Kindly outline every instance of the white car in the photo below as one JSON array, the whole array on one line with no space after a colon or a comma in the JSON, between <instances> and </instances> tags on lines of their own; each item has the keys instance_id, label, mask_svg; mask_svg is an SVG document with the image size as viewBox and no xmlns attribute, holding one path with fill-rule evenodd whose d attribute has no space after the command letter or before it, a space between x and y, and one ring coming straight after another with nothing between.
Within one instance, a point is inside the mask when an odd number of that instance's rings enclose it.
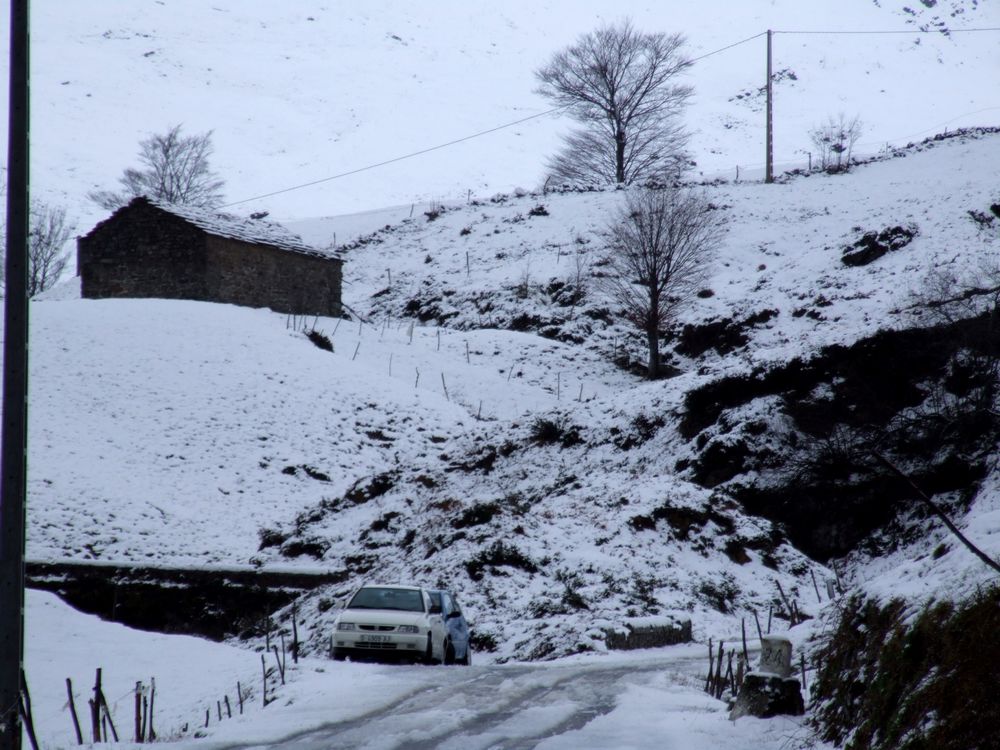
<instances>
[{"instance_id":1,"label":"white car","mask_svg":"<svg viewBox=\"0 0 1000 750\"><path fill-rule=\"evenodd\" d=\"M427 663L441 663L445 661L448 634L440 604L433 601L428 591L420 587L403 585L364 585L355 592L335 619L333 653L334 659L341 660L348 658L409 660Z\"/></svg>"}]
</instances>

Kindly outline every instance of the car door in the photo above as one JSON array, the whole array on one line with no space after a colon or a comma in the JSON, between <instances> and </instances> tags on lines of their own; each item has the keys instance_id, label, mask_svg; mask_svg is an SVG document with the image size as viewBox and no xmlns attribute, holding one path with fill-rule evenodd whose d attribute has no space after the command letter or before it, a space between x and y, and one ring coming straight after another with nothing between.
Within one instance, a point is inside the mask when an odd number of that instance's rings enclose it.
<instances>
[{"instance_id":1,"label":"car door","mask_svg":"<svg viewBox=\"0 0 1000 750\"><path fill-rule=\"evenodd\" d=\"M444 645L448 634L445 622L441 592L425 592L425 606L428 613L428 622L432 635L432 658L443 663L445 658L445 649Z\"/></svg>"},{"instance_id":2,"label":"car door","mask_svg":"<svg viewBox=\"0 0 1000 750\"><path fill-rule=\"evenodd\" d=\"M457 600L450 592L442 592L443 614L453 645L456 658L463 658L467 652L469 637L468 626Z\"/></svg>"}]
</instances>

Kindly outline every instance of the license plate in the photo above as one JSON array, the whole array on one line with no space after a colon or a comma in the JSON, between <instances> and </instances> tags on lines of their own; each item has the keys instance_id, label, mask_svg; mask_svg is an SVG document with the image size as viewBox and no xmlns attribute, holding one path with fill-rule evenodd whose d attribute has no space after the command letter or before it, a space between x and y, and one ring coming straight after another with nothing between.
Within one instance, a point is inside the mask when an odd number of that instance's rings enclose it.
<instances>
[{"instance_id":1,"label":"license plate","mask_svg":"<svg viewBox=\"0 0 1000 750\"><path fill-rule=\"evenodd\" d=\"M361 634L359 639L361 642L380 643L387 643L391 641L391 637L384 635L377 635Z\"/></svg>"}]
</instances>

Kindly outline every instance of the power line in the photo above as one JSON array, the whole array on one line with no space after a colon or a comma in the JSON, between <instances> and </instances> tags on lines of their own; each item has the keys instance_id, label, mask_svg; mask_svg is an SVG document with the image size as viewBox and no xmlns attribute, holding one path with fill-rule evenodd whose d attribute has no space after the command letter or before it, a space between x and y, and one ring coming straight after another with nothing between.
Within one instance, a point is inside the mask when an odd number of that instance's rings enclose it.
<instances>
[{"instance_id":1,"label":"power line","mask_svg":"<svg viewBox=\"0 0 1000 750\"><path fill-rule=\"evenodd\" d=\"M765 35L767 32L765 31L713 51L691 59L686 62L690 65L696 62L711 56L735 47L758 38Z\"/></svg>"},{"instance_id":2,"label":"power line","mask_svg":"<svg viewBox=\"0 0 1000 750\"><path fill-rule=\"evenodd\" d=\"M379 162L308 182L225 204L220 208L226 208L286 193L360 173L442 149L480 137L567 109L571 105L565 105L534 114L518 120L500 125L430 147ZM691 59L687 61L685 67L706 58L740 45L764 35L765 31L750 37Z\"/></svg>"},{"instance_id":3,"label":"power line","mask_svg":"<svg viewBox=\"0 0 1000 750\"><path fill-rule=\"evenodd\" d=\"M802 35L860 35L875 34L879 35L892 34L938 34L947 35L955 33L978 32L995 32L1000 31L1000 27L986 27L982 28L971 28L955 29L951 28L931 29L885 30L773 30L773 34Z\"/></svg>"},{"instance_id":4,"label":"power line","mask_svg":"<svg viewBox=\"0 0 1000 750\"><path fill-rule=\"evenodd\" d=\"M232 202L225 204L220 208L226 208L291 192L368 171L449 147L537 119L563 111L571 105L566 105L541 112L510 122L499 125L440 144L333 175ZM796 30L774 31L771 33L788 35L895 34L934 33L940 34L968 32L993 32L1000 31L1000 27L987 27L983 28L945 29L936 30L926 29L896 30ZM767 35L765 31L685 61L685 68L699 61Z\"/></svg>"},{"instance_id":5,"label":"power line","mask_svg":"<svg viewBox=\"0 0 1000 750\"><path fill-rule=\"evenodd\" d=\"M511 122L500 125L447 142L352 170L316 180L225 204L220 208L224 208L285 193L352 175L394 163L448 147L504 129L566 109L566 106L551 109Z\"/></svg>"}]
</instances>

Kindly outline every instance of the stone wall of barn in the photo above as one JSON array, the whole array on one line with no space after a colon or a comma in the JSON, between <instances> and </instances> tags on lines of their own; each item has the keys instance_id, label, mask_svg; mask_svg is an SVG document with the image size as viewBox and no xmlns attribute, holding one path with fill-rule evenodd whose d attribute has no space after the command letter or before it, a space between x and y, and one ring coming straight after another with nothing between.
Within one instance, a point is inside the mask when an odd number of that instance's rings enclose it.
<instances>
[{"instance_id":1,"label":"stone wall of barn","mask_svg":"<svg viewBox=\"0 0 1000 750\"><path fill-rule=\"evenodd\" d=\"M78 274L81 278L81 295L86 298L131 297L199 300L269 308L279 312L306 315L340 316L341 312L341 261L211 235L181 218L154 206L138 202L120 210L78 241Z\"/></svg>"},{"instance_id":2,"label":"stone wall of barn","mask_svg":"<svg viewBox=\"0 0 1000 750\"><path fill-rule=\"evenodd\" d=\"M208 236L206 242L207 253L206 278L209 295L218 301L253 307L267 307L278 312L306 315L337 316L341 315L341 262L215 236Z\"/></svg>"},{"instance_id":3,"label":"stone wall of barn","mask_svg":"<svg viewBox=\"0 0 1000 750\"><path fill-rule=\"evenodd\" d=\"M78 273L81 278L81 294L86 298L127 297L148 297L204 300L209 299L206 278L205 233L184 220L151 206L138 205L129 208L126 216L116 215L100 224L85 237L78 239Z\"/></svg>"}]
</instances>

